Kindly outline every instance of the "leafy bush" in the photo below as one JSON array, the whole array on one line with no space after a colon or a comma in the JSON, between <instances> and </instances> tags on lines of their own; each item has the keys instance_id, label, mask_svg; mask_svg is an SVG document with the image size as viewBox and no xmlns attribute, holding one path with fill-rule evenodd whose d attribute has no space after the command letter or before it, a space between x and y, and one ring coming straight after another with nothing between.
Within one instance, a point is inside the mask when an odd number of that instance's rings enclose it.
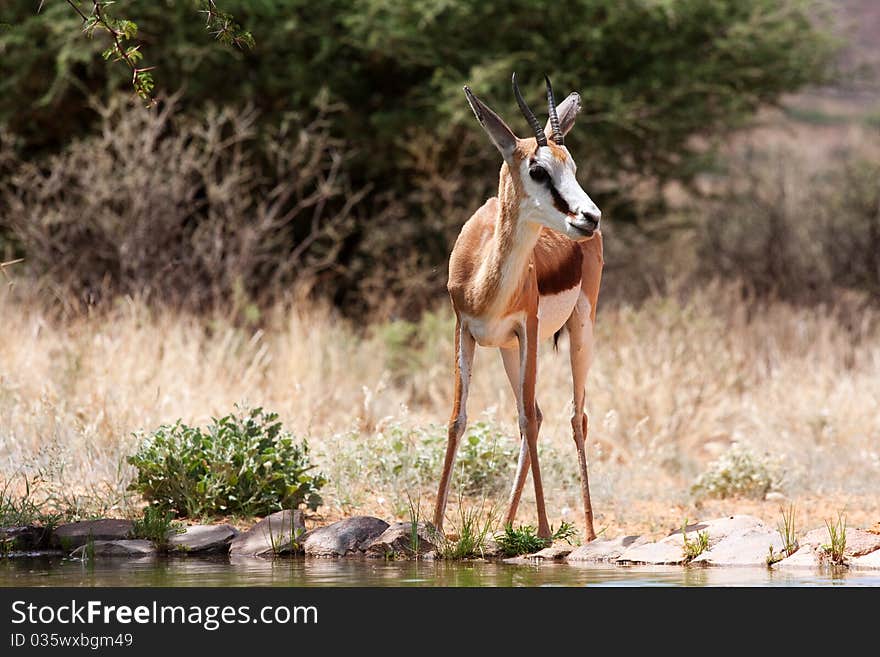
<instances>
[{"instance_id":1,"label":"leafy bush","mask_svg":"<svg viewBox=\"0 0 880 657\"><path fill-rule=\"evenodd\" d=\"M355 449L332 449L324 456L335 488L334 494L343 506L363 504L363 480L372 482L371 494L389 499L394 513L405 516L408 506L407 493L434 491L442 468L447 441L446 428L435 424L415 428L395 421L374 434L353 431L334 438L334 443L353 444ZM480 420L469 426L461 441L453 473L452 484L460 495L492 497L506 490L512 484L519 444L490 420Z\"/></svg>"},{"instance_id":2,"label":"leafy bush","mask_svg":"<svg viewBox=\"0 0 880 657\"><path fill-rule=\"evenodd\" d=\"M310 472L315 466L310 463L307 441L296 442L292 435L284 431L275 414L255 409L242 409L212 422L206 429L189 426L179 421L172 425L162 425L143 440L138 452L127 461L137 468L137 476L131 487L158 509L174 511L179 516L206 516L231 514L264 515L278 510L294 508L303 503L314 509L322 502L318 492L327 482L322 474Z\"/></svg>"},{"instance_id":3,"label":"leafy bush","mask_svg":"<svg viewBox=\"0 0 880 657\"><path fill-rule=\"evenodd\" d=\"M761 499L773 489L779 487L779 480L774 471L774 465L740 443L733 443L721 457L709 465L708 470L699 476L691 490L696 498L725 498L738 496Z\"/></svg>"},{"instance_id":4,"label":"leafy bush","mask_svg":"<svg viewBox=\"0 0 880 657\"><path fill-rule=\"evenodd\" d=\"M255 112L212 108L198 121L177 113L178 99L166 99L160 112L146 110L135 103L115 100L102 109L102 134L75 142L41 166L23 159L5 180L0 175L0 213L16 242L25 246L28 267L51 282L51 288L92 305L107 295L128 294L201 309L243 299L269 300L265 297L288 291L298 277L308 278L333 266L343 238L351 228L350 212L360 195L349 189L342 170L344 158L329 135L325 115L308 124L291 121L260 137L256 133ZM265 177L257 174L261 165L271 169Z\"/></svg>"},{"instance_id":5,"label":"leafy bush","mask_svg":"<svg viewBox=\"0 0 880 657\"><path fill-rule=\"evenodd\" d=\"M454 479L462 494L468 495L498 493L510 485L518 452L517 443L506 436L492 422L478 421L469 426L461 441L454 468ZM418 429L406 429L398 425L393 425L378 438L382 441L387 441L387 448L376 451L376 463L380 480L391 481L397 478L408 478L414 482L422 480L433 482L439 474L444 457L447 439L446 432L440 427L432 427L428 430Z\"/></svg>"}]
</instances>

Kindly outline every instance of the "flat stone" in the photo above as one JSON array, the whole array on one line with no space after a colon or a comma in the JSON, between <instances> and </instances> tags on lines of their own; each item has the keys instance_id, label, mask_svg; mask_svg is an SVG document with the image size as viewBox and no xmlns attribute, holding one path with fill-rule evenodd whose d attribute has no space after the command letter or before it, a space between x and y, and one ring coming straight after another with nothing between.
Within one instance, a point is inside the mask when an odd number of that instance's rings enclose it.
<instances>
[{"instance_id":1,"label":"flat stone","mask_svg":"<svg viewBox=\"0 0 880 657\"><path fill-rule=\"evenodd\" d=\"M130 540L94 541L92 544L91 554L96 557L142 557L156 554L157 551L155 545L151 541L139 539L129 539ZM89 555L90 550L88 544L84 544L73 551L70 556L81 558Z\"/></svg>"},{"instance_id":2,"label":"flat stone","mask_svg":"<svg viewBox=\"0 0 880 657\"><path fill-rule=\"evenodd\" d=\"M566 557L574 550L574 546L567 544L562 544L558 545L551 545L529 556L535 559L555 561L564 559Z\"/></svg>"},{"instance_id":3,"label":"flat stone","mask_svg":"<svg viewBox=\"0 0 880 657\"><path fill-rule=\"evenodd\" d=\"M495 539L489 536L484 539L481 552L481 556L487 558L493 558L501 555L501 551L500 547Z\"/></svg>"},{"instance_id":4,"label":"flat stone","mask_svg":"<svg viewBox=\"0 0 880 657\"><path fill-rule=\"evenodd\" d=\"M617 563L641 563L655 565L677 565L685 562L684 547L684 540L681 529L672 532L666 537L655 543L645 543L627 548L617 559ZM712 547L728 536L751 529L767 528L758 518L746 515L734 515L703 521L686 526L684 530L688 540L693 541L697 539L699 533L704 532L708 534L708 549Z\"/></svg>"},{"instance_id":5,"label":"flat stone","mask_svg":"<svg viewBox=\"0 0 880 657\"><path fill-rule=\"evenodd\" d=\"M411 555L415 553L421 554L435 552L442 543L443 539L432 524L424 522L418 523L416 529L418 536L418 542L417 551L412 544L413 525L409 522L398 522L390 526L381 534L364 547L368 556L385 556L391 554L400 554Z\"/></svg>"},{"instance_id":6,"label":"flat stone","mask_svg":"<svg viewBox=\"0 0 880 657\"><path fill-rule=\"evenodd\" d=\"M848 557L856 557L866 555L880 549L880 535L861 529L847 527L846 532L846 543L844 554ZM820 547L830 543L830 535L827 529L823 527L810 531L798 542L803 545Z\"/></svg>"},{"instance_id":7,"label":"flat stone","mask_svg":"<svg viewBox=\"0 0 880 657\"><path fill-rule=\"evenodd\" d=\"M8 553L11 551L20 551L24 552L37 550L43 547L48 543L51 533L49 528L32 525L25 525L27 526L5 527L0 528L0 544L3 548L4 553Z\"/></svg>"},{"instance_id":8,"label":"flat stone","mask_svg":"<svg viewBox=\"0 0 880 657\"><path fill-rule=\"evenodd\" d=\"M575 549L567 556L566 561L571 562L592 562L596 563L616 561L626 549L646 544L648 540L642 536L622 536L614 539L596 539Z\"/></svg>"},{"instance_id":9,"label":"flat stone","mask_svg":"<svg viewBox=\"0 0 880 657\"><path fill-rule=\"evenodd\" d=\"M302 544L306 555L316 557L336 557L362 553L371 542L389 527L388 523L378 518L367 516L357 516L341 520L330 525L312 530L303 537Z\"/></svg>"},{"instance_id":10,"label":"flat stone","mask_svg":"<svg viewBox=\"0 0 880 657\"><path fill-rule=\"evenodd\" d=\"M617 563L638 563L658 565L677 565L683 563L685 558L683 552L683 542L665 539L658 542L641 544L627 549L617 559Z\"/></svg>"},{"instance_id":11,"label":"flat stone","mask_svg":"<svg viewBox=\"0 0 880 657\"><path fill-rule=\"evenodd\" d=\"M827 527L810 530L799 541L800 549L791 556L777 563L772 567L782 569L819 568L828 564L828 556L823 546L830 543L830 537ZM880 536L871 532L855 528L846 528L846 545L844 551L844 557L847 563L851 563L857 558L863 559L862 566L873 563L873 559L867 559L872 555L877 554L880 549ZM880 559L880 555L874 558Z\"/></svg>"},{"instance_id":12,"label":"flat stone","mask_svg":"<svg viewBox=\"0 0 880 657\"><path fill-rule=\"evenodd\" d=\"M574 547L564 543L557 545L551 545L531 554L517 556L504 559L504 563L517 564L537 564L546 561L560 561L573 552Z\"/></svg>"},{"instance_id":13,"label":"flat stone","mask_svg":"<svg viewBox=\"0 0 880 657\"><path fill-rule=\"evenodd\" d=\"M801 546L794 554L772 565L772 569L778 569L782 570L791 569L816 569L823 565L823 555L816 546Z\"/></svg>"},{"instance_id":14,"label":"flat stone","mask_svg":"<svg viewBox=\"0 0 880 657\"><path fill-rule=\"evenodd\" d=\"M187 526L184 533L169 532L168 543L172 551L187 553L224 553L228 551L230 543L239 533L235 528L227 524L219 525L197 525Z\"/></svg>"},{"instance_id":15,"label":"flat stone","mask_svg":"<svg viewBox=\"0 0 880 657\"><path fill-rule=\"evenodd\" d=\"M689 539L704 531L708 533L710 546L731 534L749 529L768 527L757 517L743 514L723 517L697 522L686 526L685 530ZM675 529L668 534L667 538L681 537L681 529Z\"/></svg>"},{"instance_id":16,"label":"flat stone","mask_svg":"<svg viewBox=\"0 0 880 657\"><path fill-rule=\"evenodd\" d=\"M52 533L50 543L51 547L57 547L67 550L71 550L85 544L90 540L97 541L115 541L130 538L133 528L133 521L118 519L101 519L63 524L56 527Z\"/></svg>"},{"instance_id":17,"label":"flat stone","mask_svg":"<svg viewBox=\"0 0 880 657\"><path fill-rule=\"evenodd\" d=\"M850 560L849 564L852 569L859 570L880 570L880 550L876 550L866 555L855 557Z\"/></svg>"},{"instance_id":18,"label":"flat stone","mask_svg":"<svg viewBox=\"0 0 880 657\"><path fill-rule=\"evenodd\" d=\"M765 527L756 527L733 533L723 538L691 562L695 564L704 564L712 566L762 566L766 565L771 545L775 554L780 553L784 548L783 541L778 531Z\"/></svg>"},{"instance_id":19,"label":"flat stone","mask_svg":"<svg viewBox=\"0 0 880 657\"><path fill-rule=\"evenodd\" d=\"M302 511L283 510L265 517L247 531L237 535L231 542L229 546L229 555L252 556L272 556L299 551L305 531L304 521Z\"/></svg>"}]
</instances>

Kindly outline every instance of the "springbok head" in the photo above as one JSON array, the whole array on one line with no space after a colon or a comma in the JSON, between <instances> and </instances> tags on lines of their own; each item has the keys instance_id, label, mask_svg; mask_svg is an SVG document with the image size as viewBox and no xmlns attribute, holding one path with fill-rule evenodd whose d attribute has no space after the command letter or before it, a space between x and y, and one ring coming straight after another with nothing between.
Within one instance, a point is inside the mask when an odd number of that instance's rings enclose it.
<instances>
[{"instance_id":1,"label":"springbok head","mask_svg":"<svg viewBox=\"0 0 880 657\"><path fill-rule=\"evenodd\" d=\"M464 90L474 114L502 155L507 166L502 168L502 176L508 175L514 178L514 187L520 194L520 218L541 224L578 241L591 238L599 226L601 212L576 179L576 165L564 142L564 138L574 125L575 118L580 109L580 95L572 92L557 108L549 78L545 77L549 110L549 118L546 128L542 127L520 92L514 72L512 79L513 91L520 109L534 133L534 138L519 139L501 118L465 85Z\"/></svg>"}]
</instances>

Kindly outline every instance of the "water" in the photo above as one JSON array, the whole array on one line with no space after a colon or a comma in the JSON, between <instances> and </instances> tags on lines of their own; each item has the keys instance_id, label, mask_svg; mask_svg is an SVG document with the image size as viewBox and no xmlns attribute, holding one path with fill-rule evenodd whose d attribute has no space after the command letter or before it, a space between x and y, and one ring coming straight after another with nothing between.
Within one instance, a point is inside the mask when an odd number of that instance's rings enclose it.
<instances>
[{"instance_id":1,"label":"water","mask_svg":"<svg viewBox=\"0 0 880 657\"><path fill-rule=\"evenodd\" d=\"M60 557L0 558L0 586L277 586L281 587L344 586L394 587L398 586L499 587L533 586L664 586L880 586L880 572L779 572L761 568L731 568L629 567L563 564L528 566L501 563L424 561L419 562L348 559L310 559L296 558L273 560L222 557L212 558L185 557L153 559L112 559L86 562Z\"/></svg>"}]
</instances>

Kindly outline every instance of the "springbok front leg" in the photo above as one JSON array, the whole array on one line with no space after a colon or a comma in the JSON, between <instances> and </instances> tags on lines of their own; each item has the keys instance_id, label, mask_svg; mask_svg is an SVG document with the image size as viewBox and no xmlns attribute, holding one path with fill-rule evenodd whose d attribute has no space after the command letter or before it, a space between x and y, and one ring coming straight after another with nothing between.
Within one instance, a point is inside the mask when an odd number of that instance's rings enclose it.
<instances>
[{"instance_id":1,"label":"springbok front leg","mask_svg":"<svg viewBox=\"0 0 880 657\"><path fill-rule=\"evenodd\" d=\"M530 457L528 445L525 435L521 432L520 436L521 444L516 473L510 495L508 509L505 522L512 525L515 518L528 470L530 466ZM500 351L505 370L515 397L519 416L524 415L524 410L522 405L519 355L516 349L508 349L502 348ZM543 417L539 405L536 399L535 408L539 435Z\"/></svg>"},{"instance_id":2,"label":"springbok front leg","mask_svg":"<svg viewBox=\"0 0 880 657\"><path fill-rule=\"evenodd\" d=\"M438 530L442 530L449 489L449 485L458 445L466 428L467 420L466 408L469 385L475 349L475 340L457 315L455 332L454 395L453 409L448 428L448 437L446 454L437 497L434 516L434 525Z\"/></svg>"},{"instance_id":3,"label":"springbok front leg","mask_svg":"<svg viewBox=\"0 0 880 657\"><path fill-rule=\"evenodd\" d=\"M570 355L573 383L573 401L571 423L573 431L573 436L577 451L586 526L585 537L588 542L596 538L593 522L593 515L590 496L585 444L588 433L588 417L584 411L587 375L592 359L593 337L593 323L590 316L590 305L585 295L582 293L575 309L566 324L570 338Z\"/></svg>"},{"instance_id":4,"label":"springbok front leg","mask_svg":"<svg viewBox=\"0 0 880 657\"><path fill-rule=\"evenodd\" d=\"M547 519L537 450L538 426L535 398L535 390L537 370L537 344L538 340L537 299L534 300L534 312L527 312L525 327L518 333L520 357L522 411L520 415L520 430L527 442L534 486L538 519L538 535L543 538L550 538L551 532ZM536 284L534 290L537 295Z\"/></svg>"}]
</instances>

